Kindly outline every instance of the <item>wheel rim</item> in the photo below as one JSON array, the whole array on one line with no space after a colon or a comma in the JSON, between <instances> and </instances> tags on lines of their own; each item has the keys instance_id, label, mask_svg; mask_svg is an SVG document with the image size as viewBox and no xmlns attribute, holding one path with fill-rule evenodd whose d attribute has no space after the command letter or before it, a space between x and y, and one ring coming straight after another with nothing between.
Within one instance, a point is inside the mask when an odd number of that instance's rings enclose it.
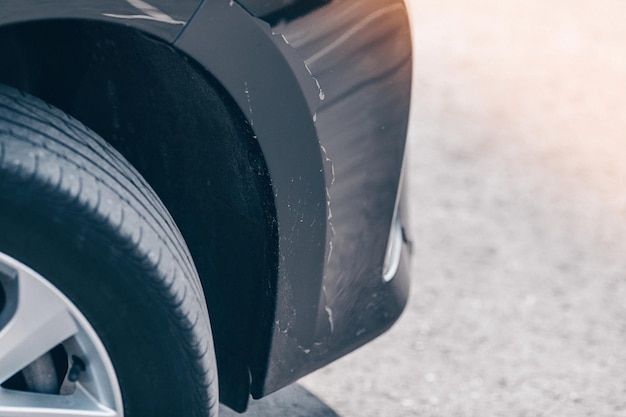
<instances>
[{"instance_id":1,"label":"wheel rim","mask_svg":"<svg viewBox=\"0 0 626 417\"><path fill-rule=\"evenodd\" d=\"M25 265L0 251L0 384L0 417L39 416L100 416L123 417L121 392L113 366L103 344L92 327L75 305L47 280ZM25 382L19 390L9 385L18 378ZM67 361L59 375L53 376L59 369L59 361ZM56 384L56 388L50 386L51 381Z\"/></svg>"}]
</instances>

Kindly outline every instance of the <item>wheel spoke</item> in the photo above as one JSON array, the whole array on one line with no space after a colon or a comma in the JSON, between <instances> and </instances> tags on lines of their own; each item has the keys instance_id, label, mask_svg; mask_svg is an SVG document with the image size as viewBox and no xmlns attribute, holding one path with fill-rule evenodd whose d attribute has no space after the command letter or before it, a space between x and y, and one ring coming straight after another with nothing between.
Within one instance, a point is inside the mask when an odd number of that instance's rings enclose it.
<instances>
[{"instance_id":1,"label":"wheel spoke","mask_svg":"<svg viewBox=\"0 0 626 417\"><path fill-rule=\"evenodd\" d=\"M118 417L122 416L114 410L104 406L95 400L82 386L78 385L76 391L71 395L54 395L38 394L0 389L0 417L59 417L63 416L74 417Z\"/></svg>"},{"instance_id":2,"label":"wheel spoke","mask_svg":"<svg viewBox=\"0 0 626 417\"><path fill-rule=\"evenodd\" d=\"M0 331L0 383L5 381L45 353L77 332L78 327L63 301L52 287L35 278L29 271L21 270L18 277L17 306L15 313L8 323Z\"/></svg>"}]
</instances>

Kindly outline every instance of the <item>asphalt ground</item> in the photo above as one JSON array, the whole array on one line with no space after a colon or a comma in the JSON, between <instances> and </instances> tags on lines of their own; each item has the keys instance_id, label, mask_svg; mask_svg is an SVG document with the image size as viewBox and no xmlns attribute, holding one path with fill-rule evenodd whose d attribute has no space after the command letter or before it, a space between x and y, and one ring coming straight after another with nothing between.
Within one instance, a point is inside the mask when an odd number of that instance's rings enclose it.
<instances>
[{"instance_id":1,"label":"asphalt ground","mask_svg":"<svg viewBox=\"0 0 626 417\"><path fill-rule=\"evenodd\" d=\"M616 0L574 1L554 0L412 0L415 47L415 70L407 178L409 185L411 232L414 244L411 299L405 313L393 329L370 344L254 406L258 415L349 417L406 416L626 416L626 34L626 3Z\"/></svg>"}]
</instances>

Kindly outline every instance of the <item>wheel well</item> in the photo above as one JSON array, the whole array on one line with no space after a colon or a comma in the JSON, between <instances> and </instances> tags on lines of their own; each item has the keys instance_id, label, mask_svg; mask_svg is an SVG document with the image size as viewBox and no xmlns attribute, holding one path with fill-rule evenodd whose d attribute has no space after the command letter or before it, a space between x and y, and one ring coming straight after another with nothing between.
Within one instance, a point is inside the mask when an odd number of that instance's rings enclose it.
<instances>
[{"instance_id":1,"label":"wheel well","mask_svg":"<svg viewBox=\"0 0 626 417\"><path fill-rule=\"evenodd\" d=\"M272 189L265 161L250 127L226 91L210 76L172 47L135 30L114 24L71 20L22 23L0 29L0 83L8 84L38 97L70 114L98 133L124 155L154 189L172 214L190 249L200 275L209 305L220 373L221 400L230 404L248 400L249 367L267 357L273 319L278 240Z\"/></svg>"}]
</instances>

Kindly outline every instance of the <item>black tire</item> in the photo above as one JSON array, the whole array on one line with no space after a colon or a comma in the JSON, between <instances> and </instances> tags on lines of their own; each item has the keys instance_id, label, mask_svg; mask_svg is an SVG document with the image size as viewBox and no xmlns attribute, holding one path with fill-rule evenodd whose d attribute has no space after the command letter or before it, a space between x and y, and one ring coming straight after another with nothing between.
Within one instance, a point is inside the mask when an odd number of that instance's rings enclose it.
<instances>
[{"instance_id":1,"label":"black tire","mask_svg":"<svg viewBox=\"0 0 626 417\"><path fill-rule=\"evenodd\" d=\"M0 251L33 269L56 287L79 309L102 341L114 367L121 391L125 416L212 416L217 414L217 377L214 351L208 313L201 285L184 240L166 209L149 186L121 155L94 133L64 113L37 99L5 86L0 86Z\"/></svg>"}]
</instances>

